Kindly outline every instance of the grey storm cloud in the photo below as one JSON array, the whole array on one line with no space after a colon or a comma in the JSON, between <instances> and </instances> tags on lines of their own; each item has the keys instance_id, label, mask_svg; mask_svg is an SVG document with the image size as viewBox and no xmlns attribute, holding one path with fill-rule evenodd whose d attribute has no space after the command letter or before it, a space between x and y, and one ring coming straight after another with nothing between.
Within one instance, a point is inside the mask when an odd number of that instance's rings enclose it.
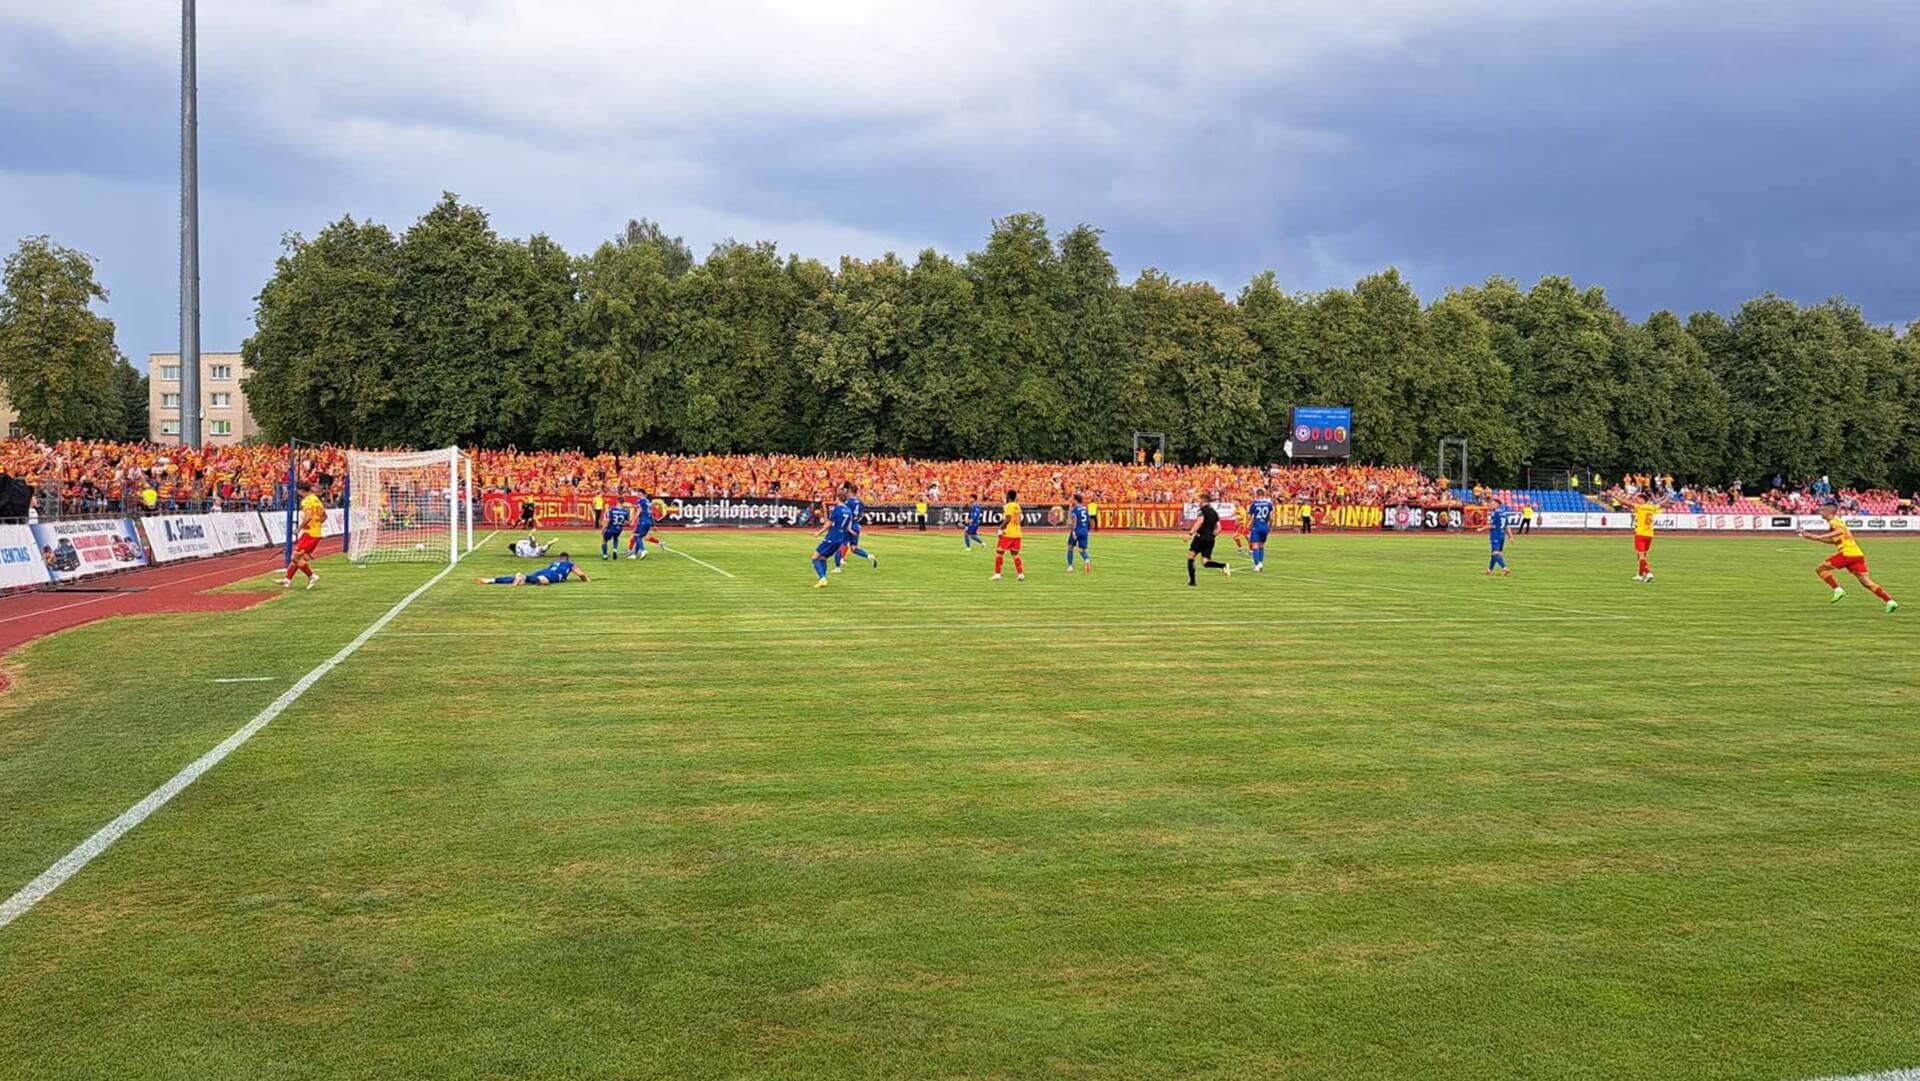
<instances>
[{"instance_id":1,"label":"grey storm cloud","mask_svg":"<svg viewBox=\"0 0 1920 1081\"><path fill-rule=\"evenodd\" d=\"M1497 273L1525 280L1556 272L1605 287L1624 310L1726 308L1769 289L1807 301L1845 294L1882 322L1920 318L1920 212L1908 194L1919 162L1920 8L1870 0L1830 12L1788 3L1413 0L1127 3L716 2L698 6L581 1L253 2L201 6L206 342L237 344L284 231L312 232L345 212L404 226L446 188L488 209L504 233L547 232L575 251L588 248L630 216L652 216L700 246L728 237L767 240L820 259L935 246L958 255L979 242L993 217L1032 208L1058 226L1099 225L1122 267L1209 278L1229 292L1265 268L1297 290L1334 286L1394 263L1429 295ZM173 343L175 8L138 0L0 1L0 240L44 232L98 256L124 349L137 357Z\"/></svg>"}]
</instances>

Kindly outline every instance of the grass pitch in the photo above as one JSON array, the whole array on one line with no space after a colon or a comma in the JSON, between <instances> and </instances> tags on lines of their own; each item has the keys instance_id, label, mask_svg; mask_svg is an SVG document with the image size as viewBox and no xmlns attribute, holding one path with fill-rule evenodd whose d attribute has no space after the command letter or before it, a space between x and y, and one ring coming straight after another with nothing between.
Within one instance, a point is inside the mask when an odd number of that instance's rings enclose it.
<instances>
[{"instance_id":1,"label":"grass pitch","mask_svg":"<svg viewBox=\"0 0 1920 1081\"><path fill-rule=\"evenodd\" d=\"M0 1075L9 1078L1687 1078L1789 1079L1920 1064L1920 544L1867 540L1875 574L1912 608L1889 618L1860 589L1835 606L1809 571L1822 549L1788 539L1661 538L1654 585L1636 585L1625 538L1517 537L1513 579L1484 579L1484 538L1333 536L1276 539L1266 573L1185 585L1180 538L1095 535L1095 574L1067 576L1058 535L1030 537L1027 582L987 582L991 557L947 535L873 534L879 570L857 563L816 592L800 535L706 532L671 539L732 578L670 553L604 568L584 534L566 540L594 581L544 589L477 588L471 577L513 569L496 538L226 761L0 934ZM321 586L238 614L145 617L93 625L33 644L9 660L18 686L0 699L0 898L244 723L434 570L325 561Z\"/></svg>"}]
</instances>

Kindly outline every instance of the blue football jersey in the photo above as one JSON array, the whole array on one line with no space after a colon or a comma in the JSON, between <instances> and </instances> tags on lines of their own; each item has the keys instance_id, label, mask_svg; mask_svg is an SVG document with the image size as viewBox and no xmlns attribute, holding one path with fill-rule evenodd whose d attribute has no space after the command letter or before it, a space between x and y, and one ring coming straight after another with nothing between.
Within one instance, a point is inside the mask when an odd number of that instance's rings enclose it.
<instances>
[{"instance_id":1,"label":"blue football jersey","mask_svg":"<svg viewBox=\"0 0 1920 1081\"><path fill-rule=\"evenodd\" d=\"M623 529L631 517L632 511L628 506L616 504L607 510L607 528L616 530Z\"/></svg>"}]
</instances>

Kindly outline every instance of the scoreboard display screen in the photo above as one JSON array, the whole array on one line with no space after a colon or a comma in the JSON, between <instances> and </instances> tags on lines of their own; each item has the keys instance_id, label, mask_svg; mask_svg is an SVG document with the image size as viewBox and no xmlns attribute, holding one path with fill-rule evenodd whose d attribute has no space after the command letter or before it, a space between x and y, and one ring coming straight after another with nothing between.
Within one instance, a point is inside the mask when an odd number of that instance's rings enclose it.
<instances>
[{"instance_id":1,"label":"scoreboard display screen","mask_svg":"<svg viewBox=\"0 0 1920 1081\"><path fill-rule=\"evenodd\" d=\"M1297 406L1292 409L1289 437L1291 456L1295 458L1347 458L1351 454L1352 407Z\"/></svg>"}]
</instances>

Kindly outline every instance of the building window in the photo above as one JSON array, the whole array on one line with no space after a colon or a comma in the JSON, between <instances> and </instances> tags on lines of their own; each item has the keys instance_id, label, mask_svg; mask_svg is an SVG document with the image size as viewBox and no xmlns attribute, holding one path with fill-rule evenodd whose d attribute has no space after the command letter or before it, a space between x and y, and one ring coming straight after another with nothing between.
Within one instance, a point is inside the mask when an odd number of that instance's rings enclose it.
<instances>
[{"instance_id":1,"label":"building window","mask_svg":"<svg viewBox=\"0 0 1920 1081\"><path fill-rule=\"evenodd\" d=\"M180 435L180 421L176 420L166 420L161 422L161 426L160 430L163 435L176 436Z\"/></svg>"},{"instance_id":2,"label":"building window","mask_svg":"<svg viewBox=\"0 0 1920 1081\"><path fill-rule=\"evenodd\" d=\"M232 401L232 394L229 392L213 392L210 396L210 406L214 408L227 408L231 407Z\"/></svg>"},{"instance_id":3,"label":"building window","mask_svg":"<svg viewBox=\"0 0 1920 1081\"><path fill-rule=\"evenodd\" d=\"M164 392L161 397L161 404L163 408L172 409L179 409L181 397L178 392Z\"/></svg>"},{"instance_id":4,"label":"building window","mask_svg":"<svg viewBox=\"0 0 1920 1081\"><path fill-rule=\"evenodd\" d=\"M223 364L211 365L210 376L211 380L232 380L232 366Z\"/></svg>"},{"instance_id":5,"label":"building window","mask_svg":"<svg viewBox=\"0 0 1920 1081\"><path fill-rule=\"evenodd\" d=\"M7 438L16 439L21 437L22 431L20 424L16 422L9 422L8 427Z\"/></svg>"},{"instance_id":6,"label":"building window","mask_svg":"<svg viewBox=\"0 0 1920 1081\"><path fill-rule=\"evenodd\" d=\"M160 371L160 379L168 381L178 381L180 378L180 365L162 365Z\"/></svg>"},{"instance_id":7,"label":"building window","mask_svg":"<svg viewBox=\"0 0 1920 1081\"><path fill-rule=\"evenodd\" d=\"M231 421L225 420L211 420L211 434L217 436L228 436L232 434L232 425Z\"/></svg>"}]
</instances>

